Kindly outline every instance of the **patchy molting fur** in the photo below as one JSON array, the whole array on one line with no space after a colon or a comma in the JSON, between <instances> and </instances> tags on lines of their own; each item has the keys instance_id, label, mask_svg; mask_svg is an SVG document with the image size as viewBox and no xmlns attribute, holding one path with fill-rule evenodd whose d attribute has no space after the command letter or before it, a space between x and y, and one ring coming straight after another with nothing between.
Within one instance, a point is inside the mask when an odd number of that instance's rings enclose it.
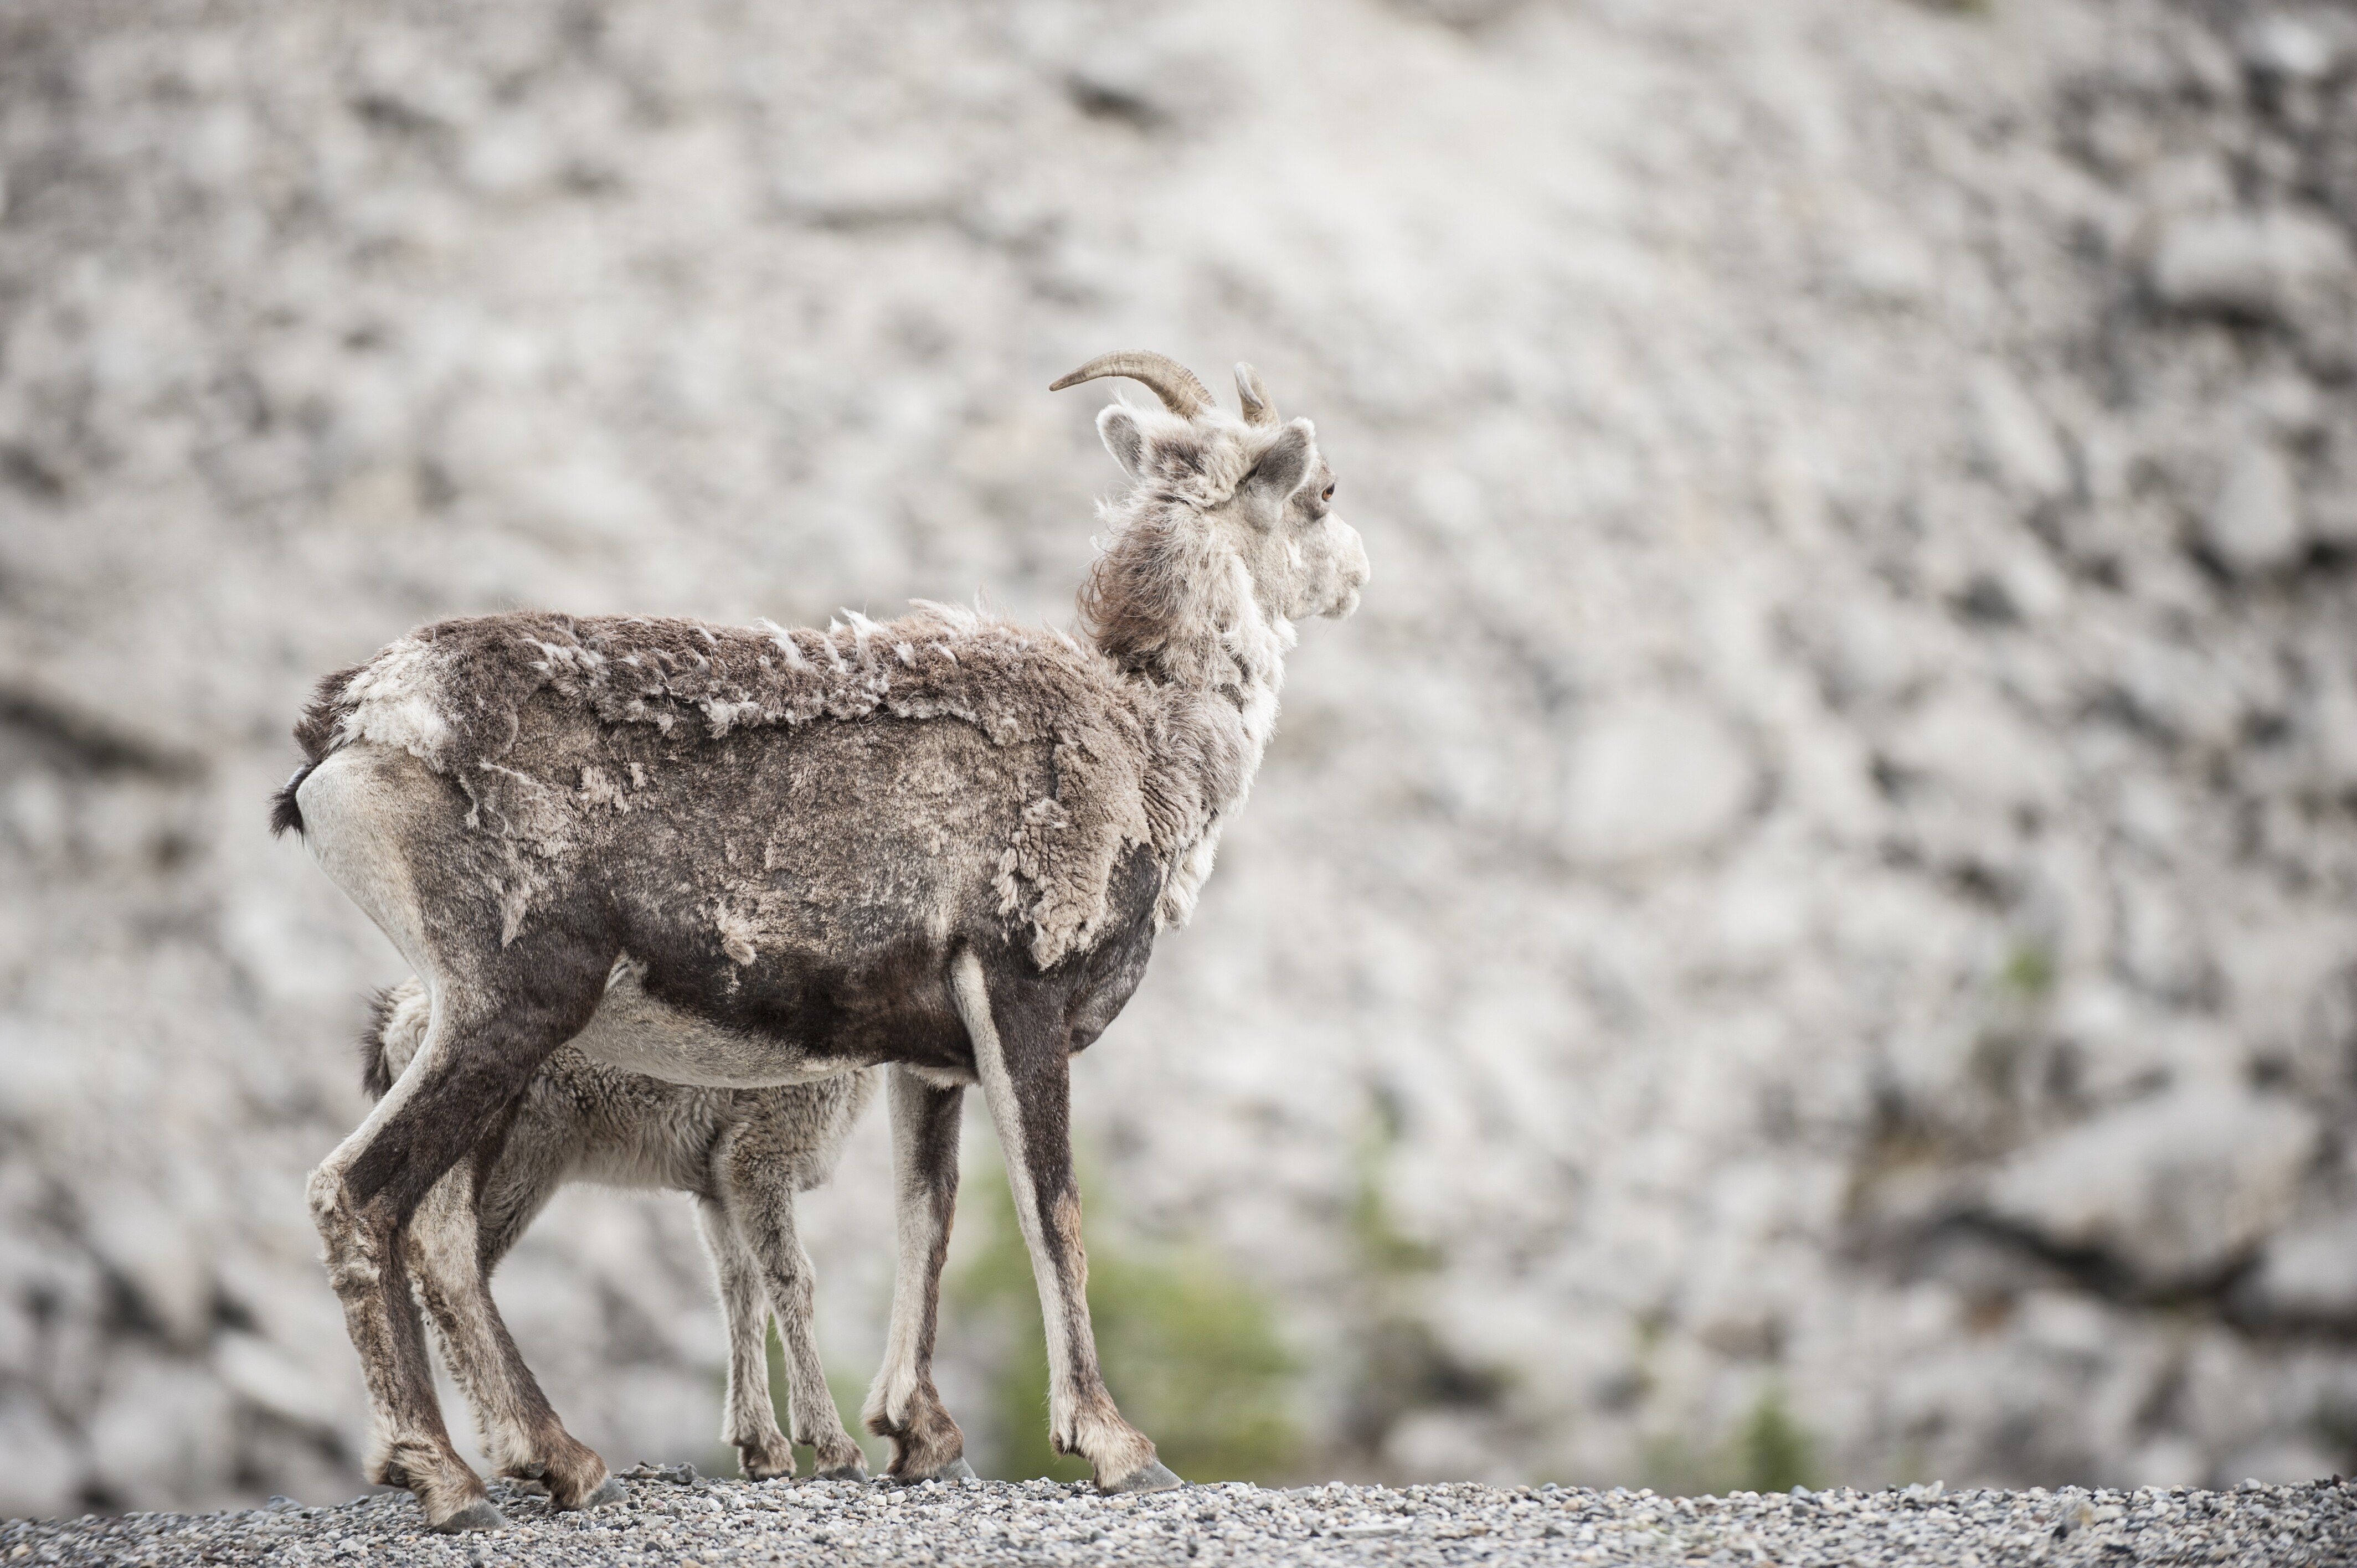
<instances>
[{"instance_id":1,"label":"patchy molting fur","mask_svg":"<svg viewBox=\"0 0 2357 1568\"><path fill-rule=\"evenodd\" d=\"M980 1038L991 1039L992 1110L1021 1155L1027 1233L1049 1312L1051 1282L1084 1280L1069 1147L1068 1058L1095 1039L1135 989L1158 929L1186 918L1274 730L1284 658L1299 616L1349 614L1368 575L1358 535L1330 512L1331 481L1308 421L1283 424L1259 395L1240 422L1159 356L1109 356L1066 379L1136 375L1173 413L1112 406L1098 427L1134 486L1102 514L1110 532L1081 599L1086 643L932 604L887 624L855 615L824 631L525 612L437 623L323 682L296 731L306 762L274 810L427 980L432 1004L418 1053L369 1120L314 1174L311 1202L385 1439L374 1474L413 1486L436 1525L479 1520L489 1504L442 1433L404 1282L404 1228L445 1171L509 1136L540 1066L567 1041L586 1061L736 1090L807 1081L889 1061L920 1099L975 1077ZM1051 1434L1089 1455L1107 1488L1177 1484L1103 1397L1082 1296L1064 1322L1065 1364L1051 1392ZM901 1175L902 1261L932 1257L954 1183L953 1119ZM912 1385L889 1367L871 1397L870 1426L894 1433L893 1392ZM935 1281L895 1280L909 1300L929 1349ZM603 993L610 965L625 952L640 1016ZM596 1478L587 1470L552 1495L575 1507Z\"/></svg>"},{"instance_id":2,"label":"patchy molting fur","mask_svg":"<svg viewBox=\"0 0 2357 1568\"><path fill-rule=\"evenodd\" d=\"M770 1314L775 1313L787 1359L791 1441L812 1444L822 1475L865 1475L864 1458L836 1411L817 1355L810 1262L794 1236L793 1196L830 1181L848 1132L873 1095L882 1069L870 1069L798 1085L752 1090L685 1087L606 1067L569 1046L553 1053L532 1079L495 1156L479 1169L462 1166L439 1183L409 1228L410 1254L448 1361L473 1407L485 1448L504 1474L526 1473L539 1461L543 1440L518 1413L519 1399L486 1311L488 1277L555 1191L573 1181L688 1193L697 1197L705 1240L727 1321L731 1356L723 1440L735 1444L748 1478L792 1475L796 1465L770 1399L766 1342ZM425 987L413 978L373 997L371 1024L361 1041L364 1087L381 1099L423 1046L431 1014ZM629 1015L645 1004L630 965L618 962L608 980L608 1005Z\"/></svg>"}]
</instances>

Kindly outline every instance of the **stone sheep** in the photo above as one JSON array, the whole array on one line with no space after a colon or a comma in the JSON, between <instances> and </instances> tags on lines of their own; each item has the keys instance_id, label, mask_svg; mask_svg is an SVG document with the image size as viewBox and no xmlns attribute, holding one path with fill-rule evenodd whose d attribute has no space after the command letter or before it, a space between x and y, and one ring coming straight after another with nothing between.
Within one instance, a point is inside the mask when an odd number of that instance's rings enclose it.
<instances>
[{"instance_id":1,"label":"stone sheep","mask_svg":"<svg viewBox=\"0 0 2357 1568\"><path fill-rule=\"evenodd\" d=\"M1054 384L1125 375L1151 388L1163 409L1108 406L1097 427L1133 485L1102 510L1108 532L1079 599L1085 641L931 604L882 625L857 615L826 631L521 611L428 625L321 682L295 731L306 758L273 810L405 957L430 997L425 1038L369 1115L313 1174L308 1199L371 1396L372 1478L412 1489L432 1526L466 1529L498 1517L441 1424L411 1284L406 1233L418 1207L457 1164L495 1151L534 1074L566 1042L599 1064L691 1086L744 1088L809 1082L890 1063L899 1224L891 1335L865 1418L920 1474L955 1431L928 1377L963 1085L979 1082L998 1135L1046 1320L1051 1443L1085 1457L1107 1491L1177 1486L1148 1439L1121 1418L1098 1373L1069 1138L1069 1061L1108 1026L1140 981L1157 931L1186 918L1273 734L1285 658L1302 616L1351 614L1370 570L1359 535L1331 510L1335 483L1307 420L1283 421L1249 367L1237 367L1243 417L1226 413L1184 366L1156 354L1099 358ZM560 1509L598 1501L612 1477L550 1418L530 1456ZM626 958L648 1005L632 1028L594 1028L610 972ZM514 1388L535 1387L503 1331L492 1336Z\"/></svg>"}]
</instances>

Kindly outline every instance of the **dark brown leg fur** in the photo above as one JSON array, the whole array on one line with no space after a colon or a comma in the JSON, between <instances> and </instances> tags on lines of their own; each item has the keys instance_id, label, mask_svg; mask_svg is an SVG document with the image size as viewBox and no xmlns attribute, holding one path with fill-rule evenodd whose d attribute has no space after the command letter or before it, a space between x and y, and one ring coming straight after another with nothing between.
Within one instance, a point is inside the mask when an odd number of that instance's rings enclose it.
<instances>
[{"instance_id":1,"label":"dark brown leg fur","mask_svg":"<svg viewBox=\"0 0 2357 1568\"><path fill-rule=\"evenodd\" d=\"M863 1419L867 1430L890 1441L894 1452L887 1473L905 1481L972 1473L964 1464L963 1434L938 1394L931 1372L937 1326L941 1282L954 1216L958 1187L958 1148L963 1090L931 1086L902 1068L890 1073L889 1091L899 1207L896 1226L899 1251L895 1279L891 1333L886 1359L867 1398Z\"/></svg>"},{"instance_id":2,"label":"dark brown leg fur","mask_svg":"<svg viewBox=\"0 0 2357 1568\"><path fill-rule=\"evenodd\" d=\"M1080 1197L1072 1172L1069 1131L1069 1029L1046 998L1009 985L1006 995L988 994L981 963L970 954L958 959L952 977L959 1010L974 1043L977 1070L1004 1155L1041 1304L1050 1374L1049 1435L1059 1453L1077 1453L1090 1460L1097 1485L1104 1492L1157 1489L1182 1484L1157 1457L1153 1444L1121 1417L1100 1376L1086 1296L1086 1261L1082 1240Z\"/></svg>"}]
</instances>

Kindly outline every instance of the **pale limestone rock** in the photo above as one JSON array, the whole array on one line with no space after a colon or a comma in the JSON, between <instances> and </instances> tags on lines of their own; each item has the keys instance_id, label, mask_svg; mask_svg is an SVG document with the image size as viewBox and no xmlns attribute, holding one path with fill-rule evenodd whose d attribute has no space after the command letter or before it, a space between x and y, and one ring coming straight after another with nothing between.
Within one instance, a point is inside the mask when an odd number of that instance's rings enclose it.
<instances>
[{"instance_id":1,"label":"pale limestone rock","mask_svg":"<svg viewBox=\"0 0 2357 1568\"><path fill-rule=\"evenodd\" d=\"M2182 1337L2174 1406L2188 1431L2199 1434L2213 1460L2263 1444L2277 1433L2288 1435L2277 1413L2289 1391L2283 1384L2295 1373L2281 1360L2260 1355L2249 1339L2213 1321L2199 1326ZM2242 1474L2224 1475L2222 1465L2210 1477L2212 1483L2242 1479Z\"/></svg>"},{"instance_id":2,"label":"pale limestone rock","mask_svg":"<svg viewBox=\"0 0 2357 1568\"><path fill-rule=\"evenodd\" d=\"M2270 1239L2246 1287L2249 1300L2257 1310L2272 1316L2357 1324L2357 1211L2343 1211L2287 1229Z\"/></svg>"},{"instance_id":3,"label":"pale limestone rock","mask_svg":"<svg viewBox=\"0 0 2357 1568\"><path fill-rule=\"evenodd\" d=\"M2209 1462L2198 1444L2180 1434L2168 1433L2157 1436L2138 1448L2129 1460L2124 1480L2129 1486L2152 1487L2201 1486L2209 1478Z\"/></svg>"},{"instance_id":4,"label":"pale limestone rock","mask_svg":"<svg viewBox=\"0 0 2357 1568\"><path fill-rule=\"evenodd\" d=\"M126 1507L154 1509L173 1503L218 1506L229 1499L236 1451L224 1438L235 1408L231 1393L209 1369L180 1359L132 1350L119 1355L107 1370L102 1395L86 1425L94 1477Z\"/></svg>"},{"instance_id":5,"label":"pale limestone rock","mask_svg":"<svg viewBox=\"0 0 2357 1568\"><path fill-rule=\"evenodd\" d=\"M1976 802L2002 806L2051 807L2061 800L2068 783L2052 739L2028 723L2004 700L1983 688L1950 686L1934 694L1900 723L1885 745L1891 762L1932 788Z\"/></svg>"},{"instance_id":6,"label":"pale limestone rock","mask_svg":"<svg viewBox=\"0 0 2357 1568\"><path fill-rule=\"evenodd\" d=\"M1411 1414L1393 1430L1385 1445L1385 1456L1401 1469L1409 1473L1461 1476L1475 1477L1500 1474L1500 1457L1480 1416L1469 1412L1434 1410Z\"/></svg>"},{"instance_id":7,"label":"pale limestone rock","mask_svg":"<svg viewBox=\"0 0 2357 1568\"><path fill-rule=\"evenodd\" d=\"M2295 1105L2227 1085L2187 1085L2104 1114L2018 1152L1991 1179L1989 1212L2060 1250L2102 1253L2157 1287L2199 1281L2244 1258L2289 1213L2319 1133L2313 1116Z\"/></svg>"},{"instance_id":8,"label":"pale limestone rock","mask_svg":"<svg viewBox=\"0 0 2357 1568\"><path fill-rule=\"evenodd\" d=\"M1756 765L1739 736L1719 715L1690 699L1666 696L1616 704L1579 725L1571 742L1565 806L1566 839L1575 856L1595 865L1629 865L1706 848L1727 836L1741 819L1756 788Z\"/></svg>"},{"instance_id":9,"label":"pale limestone rock","mask_svg":"<svg viewBox=\"0 0 2357 1568\"><path fill-rule=\"evenodd\" d=\"M124 1184L93 1195L90 1239L94 1251L112 1272L128 1286L143 1308L176 1346L193 1347L202 1343L210 1326L211 1276L201 1237L187 1217L165 1206L157 1197Z\"/></svg>"},{"instance_id":10,"label":"pale limestone rock","mask_svg":"<svg viewBox=\"0 0 2357 1568\"><path fill-rule=\"evenodd\" d=\"M336 1433L345 1413L331 1395L332 1387L267 1338L250 1333L231 1331L219 1335L213 1345L212 1369L224 1386L244 1400L283 1420L328 1434Z\"/></svg>"},{"instance_id":11,"label":"pale limestone rock","mask_svg":"<svg viewBox=\"0 0 2357 1568\"><path fill-rule=\"evenodd\" d=\"M2357 916L2334 904L2287 899L2233 911L2222 909L2213 941L2219 972L2231 992L2241 1047L2254 1058L2287 1061L2313 1051L2327 1063L2337 1064L2344 1048L2334 1023L2334 998L2346 993L2357 970ZM2343 1069L2326 1064L2326 1075Z\"/></svg>"},{"instance_id":12,"label":"pale limestone rock","mask_svg":"<svg viewBox=\"0 0 2357 1568\"><path fill-rule=\"evenodd\" d=\"M2220 1465L2212 1479L2216 1486L2255 1480L2266 1485L2303 1486L2339 1475L2347 1459L2313 1436L2287 1434L2229 1456Z\"/></svg>"},{"instance_id":13,"label":"pale limestone rock","mask_svg":"<svg viewBox=\"0 0 2357 1568\"><path fill-rule=\"evenodd\" d=\"M2350 41L2348 21L2341 16L2272 12L2251 18L2241 29L2237 38L2244 62L2257 71L2310 84L2330 75L2347 53Z\"/></svg>"},{"instance_id":14,"label":"pale limestone rock","mask_svg":"<svg viewBox=\"0 0 2357 1568\"><path fill-rule=\"evenodd\" d=\"M0 1393L0 1519L60 1516L81 1512L80 1494L90 1475L88 1462L80 1441L24 1391Z\"/></svg>"},{"instance_id":15,"label":"pale limestone rock","mask_svg":"<svg viewBox=\"0 0 2357 1568\"><path fill-rule=\"evenodd\" d=\"M2218 496L2201 520L2201 539L2215 560L2238 575L2255 575L2282 569L2298 560L2305 544L2298 486L2284 454L2271 445L2254 444L2240 449L2230 462Z\"/></svg>"},{"instance_id":16,"label":"pale limestone rock","mask_svg":"<svg viewBox=\"0 0 2357 1568\"><path fill-rule=\"evenodd\" d=\"M2357 788L2357 682L2337 668L2324 671L2309 713L2309 733L2319 776L2328 788L2343 791Z\"/></svg>"},{"instance_id":17,"label":"pale limestone rock","mask_svg":"<svg viewBox=\"0 0 2357 1568\"><path fill-rule=\"evenodd\" d=\"M2346 288L2352 274L2351 244L2338 227L2321 217L2294 209L2270 209L2264 212L2185 218L2173 222L2163 233L2151 261L2150 277L2155 293L2164 303L2182 310L2212 312L2293 322L2313 312L2320 298Z\"/></svg>"},{"instance_id":18,"label":"pale limestone rock","mask_svg":"<svg viewBox=\"0 0 2357 1568\"><path fill-rule=\"evenodd\" d=\"M2051 419L2009 371L2000 364L1986 363L1976 368L1970 381L1983 452L1988 464L2016 494L2031 502L2052 501L2069 491L2073 478L2070 456Z\"/></svg>"},{"instance_id":19,"label":"pale limestone rock","mask_svg":"<svg viewBox=\"0 0 2357 1568\"><path fill-rule=\"evenodd\" d=\"M2182 1078L2201 1078L2210 1064L2230 1058L2235 1041L2213 1024L2153 1005L2126 986L2108 982L2065 987L2048 1016L2059 1040L2067 1047L2075 1091L2095 1105L2113 1105L2145 1097Z\"/></svg>"}]
</instances>

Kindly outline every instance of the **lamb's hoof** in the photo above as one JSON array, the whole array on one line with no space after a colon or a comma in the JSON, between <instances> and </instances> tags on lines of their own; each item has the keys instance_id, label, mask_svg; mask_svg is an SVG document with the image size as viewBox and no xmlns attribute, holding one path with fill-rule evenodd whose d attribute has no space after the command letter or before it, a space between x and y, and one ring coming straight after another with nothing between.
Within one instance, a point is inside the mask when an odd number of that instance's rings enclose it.
<instances>
[{"instance_id":1,"label":"lamb's hoof","mask_svg":"<svg viewBox=\"0 0 2357 1568\"><path fill-rule=\"evenodd\" d=\"M783 1477L790 1478L797 1472L791 1448L781 1445L773 1449L755 1444L739 1444L738 1448L740 1471L747 1479L759 1482Z\"/></svg>"},{"instance_id":2,"label":"lamb's hoof","mask_svg":"<svg viewBox=\"0 0 2357 1568\"><path fill-rule=\"evenodd\" d=\"M854 1459L839 1466L820 1469L815 1472L815 1478L820 1480L865 1482L869 1478L864 1459Z\"/></svg>"},{"instance_id":3,"label":"lamb's hoof","mask_svg":"<svg viewBox=\"0 0 2357 1568\"><path fill-rule=\"evenodd\" d=\"M1176 1488L1185 1485L1182 1479L1157 1460L1149 1462L1124 1478L1111 1484L1099 1483L1099 1491L1109 1494L1156 1491Z\"/></svg>"},{"instance_id":4,"label":"lamb's hoof","mask_svg":"<svg viewBox=\"0 0 2357 1568\"><path fill-rule=\"evenodd\" d=\"M609 1474L603 1482L575 1507L580 1509L591 1509L628 1503L628 1492L619 1477Z\"/></svg>"},{"instance_id":5,"label":"lamb's hoof","mask_svg":"<svg viewBox=\"0 0 2357 1568\"><path fill-rule=\"evenodd\" d=\"M447 1519L435 1524L432 1529L440 1533L457 1533L507 1529L509 1521L488 1498L478 1498L467 1504Z\"/></svg>"}]
</instances>

